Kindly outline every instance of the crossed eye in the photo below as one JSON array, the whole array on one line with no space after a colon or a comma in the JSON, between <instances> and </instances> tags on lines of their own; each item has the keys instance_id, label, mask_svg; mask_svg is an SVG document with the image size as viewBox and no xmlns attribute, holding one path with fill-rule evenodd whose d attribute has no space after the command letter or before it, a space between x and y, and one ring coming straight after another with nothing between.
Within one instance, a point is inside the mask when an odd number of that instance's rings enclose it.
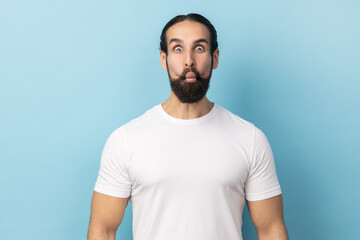
<instances>
[{"instance_id":1,"label":"crossed eye","mask_svg":"<svg viewBox=\"0 0 360 240\"><path fill-rule=\"evenodd\" d=\"M195 49L195 50L200 51L204 49L202 46L197 46Z\"/></svg>"},{"instance_id":2,"label":"crossed eye","mask_svg":"<svg viewBox=\"0 0 360 240\"><path fill-rule=\"evenodd\" d=\"M195 47L196 52L197 51L201 51L204 50L204 47L199 45ZM177 45L174 49L174 51L182 51L182 47L178 46Z\"/></svg>"}]
</instances>

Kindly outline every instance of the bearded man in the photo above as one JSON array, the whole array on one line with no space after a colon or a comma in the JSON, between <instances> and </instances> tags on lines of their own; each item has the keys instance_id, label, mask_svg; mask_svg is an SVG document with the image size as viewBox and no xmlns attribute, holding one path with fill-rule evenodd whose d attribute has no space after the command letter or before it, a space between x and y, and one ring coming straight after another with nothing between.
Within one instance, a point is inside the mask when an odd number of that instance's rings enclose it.
<instances>
[{"instance_id":1,"label":"bearded man","mask_svg":"<svg viewBox=\"0 0 360 240\"><path fill-rule=\"evenodd\" d=\"M162 68L168 72L171 89L170 97L164 102L153 107L137 118L132 120L115 130L109 137L105 145L101 159L99 173L93 193L88 239L115 239L116 231L122 221L127 204L130 199L133 213L133 240L242 240L241 226L243 209L246 202L259 239L283 240L288 238L283 216L282 193L278 180L271 148L264 133L251 123L243 119L217 104L208 100L206 96L212 72L218 66L219 54L216 29L205 17L198 14L177 15L165 25L160 38L160 57Z\"/></svg>"}]
</instances>

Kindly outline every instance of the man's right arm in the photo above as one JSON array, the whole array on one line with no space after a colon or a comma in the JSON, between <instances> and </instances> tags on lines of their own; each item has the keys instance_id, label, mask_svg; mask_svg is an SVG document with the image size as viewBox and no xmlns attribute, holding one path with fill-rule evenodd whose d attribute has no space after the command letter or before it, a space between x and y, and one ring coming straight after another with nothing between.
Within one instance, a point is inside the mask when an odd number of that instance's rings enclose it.
<instances>
[{"instance_id":1,"label":"man's right arm","mask_svg":"<svg viewBox=\"0 0 360 240\"><path fill-rule=\"evenodd\" d=\"M89 227L88 232L88 240L115 240L116 231L121 223L123 218L126 207L128 202L128 198L124 198L114 197L107 195L94 191L93 194L91 206L91 214Z\"/></svg>"}]
</instances>

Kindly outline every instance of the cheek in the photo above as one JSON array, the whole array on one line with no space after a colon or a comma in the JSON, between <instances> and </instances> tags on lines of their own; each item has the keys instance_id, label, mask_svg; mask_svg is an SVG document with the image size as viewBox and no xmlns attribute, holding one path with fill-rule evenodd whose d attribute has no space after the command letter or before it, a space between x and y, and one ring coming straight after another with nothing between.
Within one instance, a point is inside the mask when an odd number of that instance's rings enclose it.
<instances>
[{"instance_id":1,"label":"cheek","mask_svg":"<svg viewBox=\"0 0 360 240\"><path fill-rule=\"evenodd\" d=\"M211 56L205 55L207 56L202 56L198 58L197 63L197 65L199 73L204 74L206 74L211 68Z\"/></svg>"},{"instance_id":2,"label":"cheek","mask_svg":"<svg viewBox=\"0 0 360 240\"><path fill-rule=\"evenodd\" d=\"M179 64L180 60L181 59L179 59L175 56L168 56L167 61L168 65L168 69L170 72L174 72L176 74L182 73L183 69L181 68L182 66L183 65Z\"/></svg>"}]
</instances>

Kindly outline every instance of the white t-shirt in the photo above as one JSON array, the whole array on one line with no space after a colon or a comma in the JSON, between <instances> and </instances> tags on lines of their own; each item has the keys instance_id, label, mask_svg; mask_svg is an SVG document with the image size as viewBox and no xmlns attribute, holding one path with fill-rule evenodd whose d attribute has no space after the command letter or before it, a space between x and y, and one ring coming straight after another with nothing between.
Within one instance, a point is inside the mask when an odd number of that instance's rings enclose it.
<instances>
[{"instance_id":1,"label":"white t-shirt","mask_svg":"<svg viewBox=\"0 0 360 240\"><path fill-rule=\"evenodd\" d=\"M101 159L99 174L94 190L98 192L116 197L130 198L133 214L133 240L242 240L241 228L242 224L242 216L245 200L254 201L268 198L281 194L281 190L276 173L271 148L263 132L251 123L246 121L217 104L204 116L193 119L178 119L167 114L159 103L139 117L127 123L116 130L110 135L105 145Z\"/></svg>"}]
</instances>

